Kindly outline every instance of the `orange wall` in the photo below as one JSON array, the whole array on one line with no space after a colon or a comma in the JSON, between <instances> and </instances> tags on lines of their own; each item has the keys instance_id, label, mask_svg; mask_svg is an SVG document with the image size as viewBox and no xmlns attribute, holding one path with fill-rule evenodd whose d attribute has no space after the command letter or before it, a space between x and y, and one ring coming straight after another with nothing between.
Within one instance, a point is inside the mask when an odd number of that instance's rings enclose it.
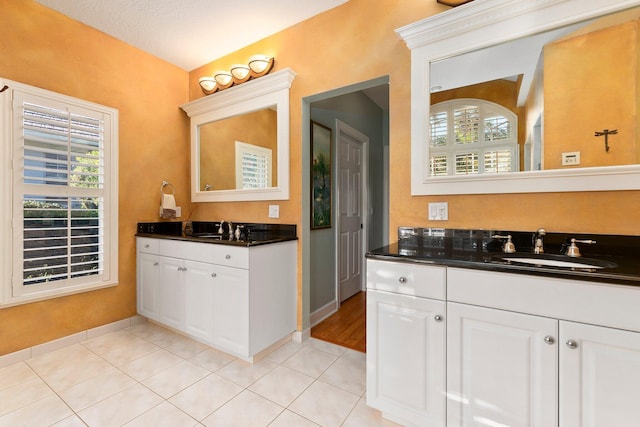
<instances>
[{"instance_id":1,"label":"orange wall","mask_svg":"<svg viewBox=\"0 0 640 427\"><path fill-rule=\"evenodd\" d=\"M178 205L188 206L189 152L188 119L178 106L188 101L187 72L28 0L3 0L0 30L0 76L17 81L113 107L119 109L119 286L30 304L0 309L0 355L135 315L135 242L136 222L144 220L156 220L160 186L163 179L175 184Z\"/></svg>"},{"instance_id":2,"label":"orange wall","mask_svg":"<svg viewBox=\"0 0 640 427\"><path fill-rule=\"evenodd\" d=\"M638 74L638 18L628 22L566 39L547 45L544 50L544 102L545 106L544 139L544 169L564 168L561 164L561 153L575 151L581 153L581 167L621 165L638 163L637 150L637 110L638 95L635 81ZM604 137L595 137L594 132L617 129L618 134L609 137L610 151L605 151ZM607 79L600 76L612 76Z\"/></svg>"}]
</instances>

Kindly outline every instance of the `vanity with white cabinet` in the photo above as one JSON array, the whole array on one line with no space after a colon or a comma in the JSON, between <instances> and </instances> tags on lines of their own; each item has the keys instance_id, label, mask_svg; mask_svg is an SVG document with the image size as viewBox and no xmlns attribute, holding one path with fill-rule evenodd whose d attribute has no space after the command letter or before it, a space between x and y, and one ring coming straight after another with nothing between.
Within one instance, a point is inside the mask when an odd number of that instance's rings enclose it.
<instances>
[{"instance_id":1,"label":"vanity with white cabinet","mask_svg":"<svg viewBox=\"0 0 640 427\"><path fill-rule=\"evenodd\" d=\"M296 327L296 307L297 301L296 278L296 263L297 241L289 239L274 239L267 244L256 244L200 238L139 233L137 238L137 305L139 314L220 350L250 361L261 352L288 339Z\"/></svg>"},{"instance_id":2,"label":"vanity with white cabinet","mask_svg":"<svg viewBox=\"0 0 640 427\"><path fill-rule=\"evenodd\" d=\"M368 253L367 265L367 404L382 411L384 416L405 426L471 426L494 425L523 426L571 426L640 425L640 329L640 282L638 248L625 247L632 252L629 257L614 255L609 258L620 262L616 272L596 272L585 269L564 269L492 262L492 256L482 238L469 238L469 232L447 236L427 236L418 244L409 240ZM631 237L624 244L640 239Z\"/></svg>"}]
</instances>

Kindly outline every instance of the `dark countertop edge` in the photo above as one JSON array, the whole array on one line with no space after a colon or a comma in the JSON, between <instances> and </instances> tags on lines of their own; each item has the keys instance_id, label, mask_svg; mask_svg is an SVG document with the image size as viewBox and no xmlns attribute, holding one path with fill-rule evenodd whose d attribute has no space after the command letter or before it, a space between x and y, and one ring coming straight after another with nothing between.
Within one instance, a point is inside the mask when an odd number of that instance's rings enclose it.
<instances>
[{"instance_id":1,"label":"dark countertop edge","mask_svg":"<svg viewBox=\"0 0 640 427\"><path fill-rule=\"evenodd\" d=\"M283 237L279 237L265 240L239 241L221 240L203 237L185 236L151 233L136 233L135 237L155 238L171 240L186 241L210 244L229 245L243 247L251 247L288 241L298 240L297 236Z\"/></svg>"},{"instance_id":2,"label":"dark countertop edge","mask_svg":"<svg viewBox=\"0 0 640 427\"><path fill-rule=\"evenodd\" d=\"M389 254L377 254L367 253L366 258L379 260L439 266L480 270L487 271L529 275L548 277L569 280L575 280L586 281L619 285L625 285L640 286L640 276L628 275L595 271L563 270L546 267L534 266L529 267L520 265L494 263L486 261L466 261L447 259L435 259Z\"/></svg>"}]
</instances>

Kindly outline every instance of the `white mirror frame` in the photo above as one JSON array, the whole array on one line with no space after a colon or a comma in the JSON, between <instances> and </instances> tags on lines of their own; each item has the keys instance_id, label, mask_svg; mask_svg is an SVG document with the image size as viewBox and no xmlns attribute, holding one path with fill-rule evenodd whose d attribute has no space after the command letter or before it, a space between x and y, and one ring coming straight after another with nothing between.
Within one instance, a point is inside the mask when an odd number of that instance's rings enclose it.
<instances>
[{"instance_id":1,"label":"white mirror frame","mask_svg":"<svg viewBox=\"0 0 640 427\"><path fill-rule=\"evenodd\" d=\"M180 106L190 118L191 148L191 202L259 201L266 200L289 200L289 179L290 175L289 160L289 90L296 73L288 68L204 97ZM200 149L199 126L204 124L274 106L277 110L277 187L258 189L243 189L204 191L200 190L200 164L199 153ZM230 164L229 168L235 168L235 164Z\"/></svg>"},{"instance_id":2,"label":"white mirror frame","mask_svg":"<svg viewBox=\"0 0 640 427\"><path fill-rule=\"evenodd\" d=\"M627 190L640 190L640 165L611 166L510 173L502 175L488 175L431 177L427 166L428 150L430 95L430 64L439 60L523 37L640 5L640 0L483 0L464 5L395 30L411 50L411 195L475 194Z\"/></svg>"}]
</instances>

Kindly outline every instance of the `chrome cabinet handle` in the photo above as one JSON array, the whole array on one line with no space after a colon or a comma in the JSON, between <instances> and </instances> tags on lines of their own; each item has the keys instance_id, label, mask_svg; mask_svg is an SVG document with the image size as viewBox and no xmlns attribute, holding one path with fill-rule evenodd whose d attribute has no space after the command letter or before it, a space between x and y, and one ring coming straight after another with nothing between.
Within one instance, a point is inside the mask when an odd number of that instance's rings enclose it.
<instances>
[{"instance_id":1,"label":"chrome cabinet handle","mask_svg":"<svg viewBox=\"0 0 640 427\"><path fill-rule=\"evenodd\" d=\"M407 278L403 276L402 275L399 279L399 282L404 284L405 283L407 282Z\"/></svg>"},{"instance_id":2,"label":"chrome cabinet handle","mask_svg":"<svg viewBox=\"0 0 640 427\"><path fill-rule=\"evenodd\" d=\"M573 340L574 339L570 339L566 341L566 345L571 349L575 349L579 346L578 345L577 341Z\"/></svg>"},{"instance_id":3,"label":"chrome cabinet handle","mask_svg":"<svg viewBox=\"0 0 640 427\"><path fill-rule=\"evenodd\" d=\"M544 342L549 345L553 345L555 343L555 339L551 336L548 335L544 337Z\"/></svg>"},{"instance_id":4,"label":"chrome cabinet handle","mask_svg":"<svg viewBox=\"0 0 640 427\"><path fill-rule=\"evenodd\" d=\"M443 321L443 316L439 314L438 314L434 316L434 320L437 322L439 322Z\"/></svg>"},{"instance_id":5,"label":"chrome cabinet handle","mask_svg":"<svg viewBox=\"0 0 640 427\"><path fill-rule=\"evenodd\" d=\"M231 255L227 254L225 257L227 260L230 259L231 259Z\"/></svg>"}]
</instances>

